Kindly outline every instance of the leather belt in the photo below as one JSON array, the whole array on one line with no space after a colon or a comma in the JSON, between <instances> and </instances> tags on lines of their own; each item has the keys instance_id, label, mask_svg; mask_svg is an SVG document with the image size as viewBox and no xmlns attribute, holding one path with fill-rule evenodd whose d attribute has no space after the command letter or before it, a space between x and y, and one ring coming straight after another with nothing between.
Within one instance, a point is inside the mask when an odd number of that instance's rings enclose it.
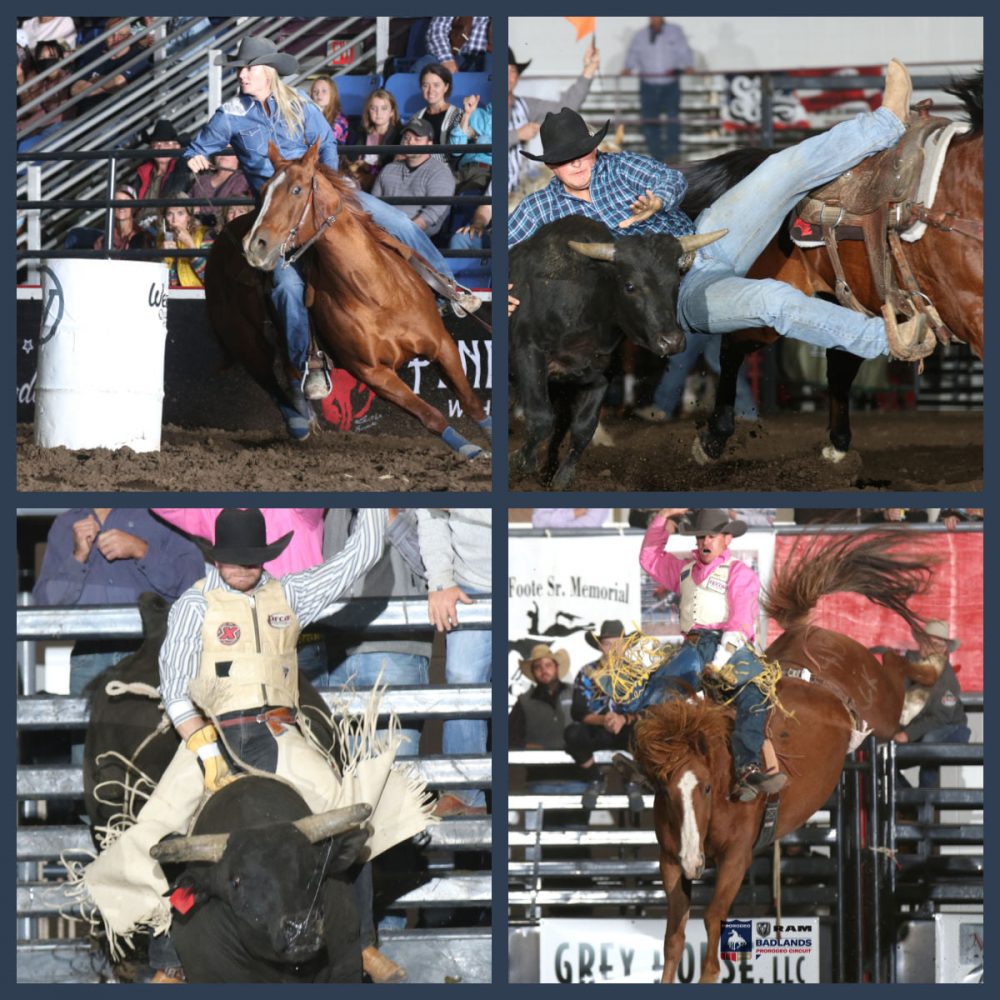
<instances>
[{"instance_id":1,"label":"leather belt","mask_svg":"<svg viewBox=\"0 0 1000 1000\"><path fill-rule=\"evenodd\" d=\"M272 735L277 736L287 728L296 724L296 714L292 709L285 707L278 707L255 714L240 715L218 718L217 725L222 728L229 728L239 726L244 726L254 723L267 725Z\"/></svg>"}]
</instances>

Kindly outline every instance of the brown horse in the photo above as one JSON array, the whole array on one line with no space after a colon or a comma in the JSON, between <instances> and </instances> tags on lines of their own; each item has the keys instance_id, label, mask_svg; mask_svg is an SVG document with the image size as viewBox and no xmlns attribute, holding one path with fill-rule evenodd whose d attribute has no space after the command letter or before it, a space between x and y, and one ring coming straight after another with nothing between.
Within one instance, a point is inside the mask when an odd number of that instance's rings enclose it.
<instances>
[{"instance_id":1,"label":"brown horse","mask_svg":"<svg viewBox=\"0 0 1000 1000\"><path fill-rule=\"evenodd\" d=\"M845 757L859 731L870 730L883 740L896 732L904 697L900 657L883 666L865 647L845 635L809 625L809 613L822 595L842 591L856 592L901 614L911 627L921 632L921 622L907 606L908 599L925 590L930 578L929 563L906 558L894 551L901 536L884 533L840 536L831 542L820 536L775 574L763 607L786 630L765 652L787 672L777 687L781 708L773 709L767 732L788 781L781 792L775 840L796 829L824 804L837 785ZM714 860L717 870L715 892L706 910L707 952L700 982L713 984L718 979L720 930L752 859L764 812L764 799L744 803L731 798L735 772L729 746L733 710L709 701L674 701L651 707L636 724L633 748L638 764L655 785L654 820L660 851L660 871L668 902L662 982L672 983L683 951L692 880L701 877L707 860ZM786 675L791 667L800 679Z\"/></svg>"},{"instance_id":2,"label":"brown horse","mask_svg":"<svg viewBox=\"0 0 1000 1000\"><path fill-rule=\"evenodd\" d=\"M960 99L972 129L952 142L946 155L933 208L934 217L921 240L906 244L905 254L921 291L933 305L956 339L967 344L977 357L983 358L983 77L981 73L956 83L947 91ZM734 413L737 374L744 358L760 347L780 339L774 330L756 329L723 336L720 355L721 370L713 413L695 440L692 453L699 464L719 458L735 428ZM807 294L833 298L834 270L825 248L801 249L781 230L749 272L749 277L781 279ZM840 462L850 447L850 388L863 359L842 350L827 350L829 443L821 453L827 461ZM845 241L838 245L848 285L861 304L878 315L882 301L876 295L863 242ZM759 151L741 165L737 157L728 162L738 171L729 182L734 183L766 154ZM696 213L701 206L690 206Z\"/></svg>"},{"instance_id":3,"label":"brown horse","mask_svg":"<svg viewBox=\"0 0 1000 1000\"><path fill-rule=\"evenodd\" d=\"M206 297L213 326L231 354L242 360L252 375L277 402L292 431L288 413L305 415L301 399L292 395L287 367L275 363L276 356L288 356L283 347L276 353L277 335L263 292L250 290L255 281L236 254L240 251L251 267L268 272L285 265L283 258L297 248L312 247L307 299L318 344L338 366L371 388L380 397L398 405L465 458L476 458L483 450L463 438L437 409L415 394L396 373L417 356L435 362L463 408L490 437L491 420L466 378L457 346L441 320L431 290L410 264L413 252L375 224L360 205L347 181L318 161L318 142L300 160L287 161L271 143L268 154L276 172L261 191L261 207L257 214L236 219L213 246L206 281Z\"/></svg>"}]
</instances>

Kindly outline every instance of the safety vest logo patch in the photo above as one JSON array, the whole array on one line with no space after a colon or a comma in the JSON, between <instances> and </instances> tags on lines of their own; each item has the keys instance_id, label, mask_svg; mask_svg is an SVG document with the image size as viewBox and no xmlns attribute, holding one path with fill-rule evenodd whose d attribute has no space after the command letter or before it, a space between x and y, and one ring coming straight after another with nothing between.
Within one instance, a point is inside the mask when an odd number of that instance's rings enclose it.
<instances>
[{"instance_id":1,"label":"safety vest logo patch","mask_svg":"<svg viewBox=\"0 0 1000 1000\"><path fill-rule=\"evenodd\" d=\"M293 616L289 613L273 613L268 616L267 622L270 626L277 629L284 629L290 626Z\"/></svg>"},{"instance_id":2,"label":"safety vest logo patch","mask_svg":"<svg viewBox=\"0 0 1000 1000\"><path fill-rule=\"evenodd\" d=\"M219 642L224 645L233 645L240 639L241 631L237 623L223 623L219 628L217 632L217 637Z\"/></svg>"}]
</instances>

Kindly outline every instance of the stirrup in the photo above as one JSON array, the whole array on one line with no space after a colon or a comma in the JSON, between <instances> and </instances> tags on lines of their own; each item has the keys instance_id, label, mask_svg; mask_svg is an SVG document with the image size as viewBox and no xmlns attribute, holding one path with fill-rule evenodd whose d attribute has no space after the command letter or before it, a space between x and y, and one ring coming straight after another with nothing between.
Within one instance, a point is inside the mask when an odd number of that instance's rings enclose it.
<instances>
[{"instance_id":1,"label":"stirrup","mask_svg":"<svg viewBox=\"0 0 1000 1000\"><path fill-rule=\"evenodd\" d=\"M897 323L894 309L890 303L882 306L886 337L892 359L908 362L919 361L933 353L937 344L937 338L928 321L925 313L918 312L900 326Z\"/></svg>"}]
</instances>

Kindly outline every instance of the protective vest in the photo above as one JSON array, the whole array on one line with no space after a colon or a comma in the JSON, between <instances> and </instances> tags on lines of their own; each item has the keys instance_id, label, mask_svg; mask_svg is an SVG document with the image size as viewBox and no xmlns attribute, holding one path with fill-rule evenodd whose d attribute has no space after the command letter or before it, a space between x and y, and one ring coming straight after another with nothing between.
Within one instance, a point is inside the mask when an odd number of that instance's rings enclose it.
<instances>
[{"instance_id":1,"label":"protective vest","mask_svg":"<svg viewBox=\"0 0 1000 1000\"><path fill-rule=\"evenodd\" d=\"M298 700L296 643L300 632L299 620L287 602L281 583L273 578L249 595L218 588L206 592L207 607L202 628L202 653L199 671L190 688L193 700L203 709L215 715L233 711L254 709L265 705L295 707Z\"/></svg>"},{"instance_id":2,"label":"protective vest","mask_svg":"<svg viewBox=\"0 0 1000 1000\"><path fill-rule=\"evenodd\" d=\"M565 749L564 731L571 723L572 688L565 683L560 689L555 706L544 700L532 697L532 691L525 692L518 699L525 717L525 738L527 743L540 745L543 749Z\"/></svg>"},{"instance_id":3,"label":"protective vest","mask_svg":"<svg viewBox=\"0 0 1000 1000\"><path fill-rule=\"evenodd\" d=\"M693 576L693 569L697 561L692 560L685 564L680 573L680 623L682 632L687 633L696 625L712 625L724 622L729 618L728 584L732 557L721 564L700 583L696 583Z\"/></svg>"}]
</instances>

